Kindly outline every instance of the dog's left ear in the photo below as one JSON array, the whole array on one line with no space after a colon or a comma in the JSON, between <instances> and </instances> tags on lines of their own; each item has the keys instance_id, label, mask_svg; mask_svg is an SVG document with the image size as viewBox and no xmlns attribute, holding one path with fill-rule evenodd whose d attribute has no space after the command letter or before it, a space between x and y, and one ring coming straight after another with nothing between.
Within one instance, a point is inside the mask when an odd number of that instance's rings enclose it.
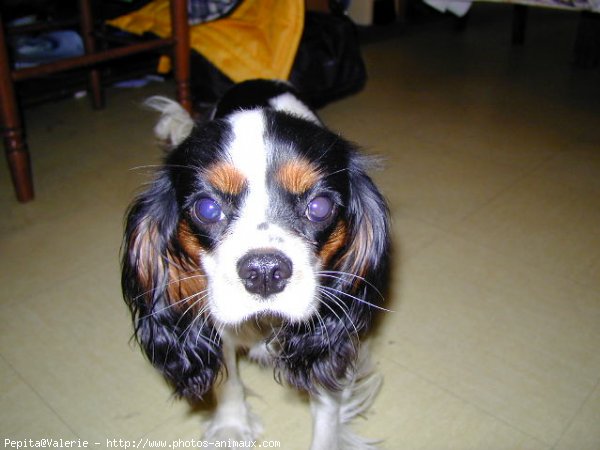
<instances>
[{"instance_id":1,"label":"dog's left ear","mask_svg":"<svg viewBox=\"0 0 600 450\"><path fill-rule=\"evenodd\" d=\"M331 390L343 389L349 370L353 367L358 357L359 338L371 328L374 311L382 308L383 296L388 276L390 250L389 213L384 199L365 170L365 160L355 157L349 165L349 198L342 216L346 229L345 243L324 270L321 285L323 307L320 312L320 319L309 327L303 324L288 328L277 338L284 343L279 366L291 384L301 389L312 390L317 384Z\"/></svg>"},{"instance_id":2,"label":"dog's left ear","mask_svg":"<svg viewBox=\"0 0 600 450\"><path fill-rule=\"evenodd\" d=\"M127 216L125 236L122 251L122 287L125 300L131 310L134 322L136 338L150 360L174 386L177 394L190 398L201 398L212 386L221 367L221 351L219 338L210 322L202 313L202 302L205 297L206 279L199 265L200 250L191 231L180 218L176 197L167 168L162 171L147 191L141 194L132 204Z\"/></svg>"},{"instance_id":3,"label":"dog's left ear","mask_svg":"<svg viewBox=\"0 0 600 450\"><path fill-rule=\"evenodd\" d=\"M352 281L353 287L348 288L354 292L360 294L362 289L377 295L372 299L377 307L383 299L380 292L373 292L382 290L386 282L390 252L390 238L389 211L385 200L365 170L372 164L367 157L355 157L350 161L349 174L349 201L346 212L350 237L347 241L346 251L341 255L337 263L340 271L355 275Z\"/></svg>"}]
</instances>

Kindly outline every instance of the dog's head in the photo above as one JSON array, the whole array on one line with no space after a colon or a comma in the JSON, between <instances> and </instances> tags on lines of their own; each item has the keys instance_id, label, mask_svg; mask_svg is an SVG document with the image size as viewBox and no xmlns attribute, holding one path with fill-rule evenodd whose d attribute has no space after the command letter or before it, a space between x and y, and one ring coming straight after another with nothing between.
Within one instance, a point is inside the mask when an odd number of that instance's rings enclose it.
<instances>
[{"instance_id":1,"label":"dog's head","mask_svg":"<svg viewBox=\"0 0 600 450\"><path fill-rule=\"evenodd\" d=\"M275 336L280 352L277 363L294 385L310 389L315 382L334 387L354 358L358 336L370 326L372 308L381 302L380 290L387 267L388 243L387 210L383 199L365 172L365 159L357 154L355 147L323 126L315 115L287 91L245 109L222 107L206 122L193 125L182 110L170 103L157 131L173 146L152 185L134 201L128 215L123 258L123 292L134 314L139 339L153 363L172 381L181 395L199 397L212 385L220 367L220 330L254 320L274 317L279 325Z\"/></svg>"}]
</instances>

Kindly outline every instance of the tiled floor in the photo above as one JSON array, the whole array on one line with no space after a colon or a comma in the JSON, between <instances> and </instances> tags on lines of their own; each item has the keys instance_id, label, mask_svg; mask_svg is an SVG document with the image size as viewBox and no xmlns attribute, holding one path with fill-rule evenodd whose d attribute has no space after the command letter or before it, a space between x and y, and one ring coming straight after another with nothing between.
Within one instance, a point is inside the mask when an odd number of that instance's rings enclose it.
<instances>
[{"instance_id":1,"label":"tiled floor","mask_svg":"<svg viewBox=\"0 0 600 450\"><path fill-rule=\"evenodd\" d=\"M582 71L569 66L577 16L549 11L532 11L526 46L517 49L509 46L510 8L478 4L465 34L456 34L447 20L410 27L404 34L363 47L371 79L361 94L331 105L322 111L323 118L334 128L386 159L384 171L374 174L392 205L396 243L396 258L389 307L395 311L383 319L373 343L374 358L385 377L384 389L367 418L356 423L363 435L384 438L384 449L438 450L453 449L599 450L600 444L600 89L598 70ZM37 201L21 206L14 201L4 164L0 170L0 439L78 438L106 444L106 439L199 439L206 414L170 397L169 389L128 341L132 327L120 294L118 258L124 208L160 157L151 132L154 115L140 108L140 99L152 93L172 93L172 86L154 85L139 91L109 91L107 110L92 112L84 100L67 100L26 111L37 191ZM305 399L273 383L271 373L244 363L243 376L256 395L250 401L265 423L265 439L280 440L284 449L308 448L310 419Z\"/></svg>"}]
</instances>

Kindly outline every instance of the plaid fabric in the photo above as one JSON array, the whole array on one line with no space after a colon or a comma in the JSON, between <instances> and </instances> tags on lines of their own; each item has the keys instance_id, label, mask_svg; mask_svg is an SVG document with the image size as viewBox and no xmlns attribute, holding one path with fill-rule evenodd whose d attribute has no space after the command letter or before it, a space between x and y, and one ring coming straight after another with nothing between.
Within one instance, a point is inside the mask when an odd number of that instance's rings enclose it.
<instances>
[{"instance_id":1,"label":"plaid fabric","mask_svg":"<svg viewBox=\"0 0 600 450\"><path fill-rule=\"evenodd\" d=\"M188 0L188 13L190 25L193 25L218 19L229 14L242 0Z\"/></svg>"}]
</instances>

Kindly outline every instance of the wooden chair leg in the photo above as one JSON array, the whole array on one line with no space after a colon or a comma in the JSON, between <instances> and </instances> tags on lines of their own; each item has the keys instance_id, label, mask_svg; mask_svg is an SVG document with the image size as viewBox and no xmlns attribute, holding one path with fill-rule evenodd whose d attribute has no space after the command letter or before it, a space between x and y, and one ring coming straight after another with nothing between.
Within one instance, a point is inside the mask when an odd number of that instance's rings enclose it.
<instances>
[{"instance_id":1,"label":"wooden chair leg","mask_svg":"<svg viewBox=\"0 0 600 450\"><path fill-rule=\"evenodd\" d=\"M79 0L80 26L85 50L86 54L91 54L96 52L96 40L94 36L94 25L92 9L90 0ZM104 107L105 103L104 95L101 83L101 75L99 69L92 67L89 71L89 88L92 98L92 105L94 109L101 109Z\"/></svg>"},{"instance_id":2,"label":"wooden chair leg","mask_svg":"<svg viewBox=\"0 0 600 450\"><path fill-rule=\"evenodd\" d=\"M1 103L0 119L7 160L17 198L21 202L26 202L34 199L34 193L29 154L25 138L18 105L14 89L5 38L3 23L0 16L0 93Z\"/></svg>"},{"instance_id":3,"label":"wooden chair leg","mask_svg":"<svg viewBox=\"0 0 600 450\"><path fill-rule=\"evenodd\" d=\"M9 62L4 30L0 16L0 123L5 145L7 159L16 193L17 199L22 202L34 199L34 194L30 160L13 83L13 79ZM175 43L173 51L174 61L174 70L178 100L187 111L192 112L192 107L190 83L190 52L189 29L186 0L171 0L171 12L173 36ZM93 21L90 0L79 0L81 19L81 27L86 53L96 53L96 45L93 33ZM94 108L101 108L105 103L100 81L100 73L98 69L91 69L90 74L90 88L92 92L92 99Z\"/></svg>"},{"instance_id":4,"label":"wooden chair leg","mask_svg":"<svg viewBox=\"0 0 600 450\"><path fill-rule=\"evenodd\" d=\"M190 46L188 17L186 0L171 0L171 23L173 35L175 42L175 47L173 51L174 59L174 74L177 92L177 100L188 112L192 113L192 107L190 83Z\"/></svg>"}]
</instances>

